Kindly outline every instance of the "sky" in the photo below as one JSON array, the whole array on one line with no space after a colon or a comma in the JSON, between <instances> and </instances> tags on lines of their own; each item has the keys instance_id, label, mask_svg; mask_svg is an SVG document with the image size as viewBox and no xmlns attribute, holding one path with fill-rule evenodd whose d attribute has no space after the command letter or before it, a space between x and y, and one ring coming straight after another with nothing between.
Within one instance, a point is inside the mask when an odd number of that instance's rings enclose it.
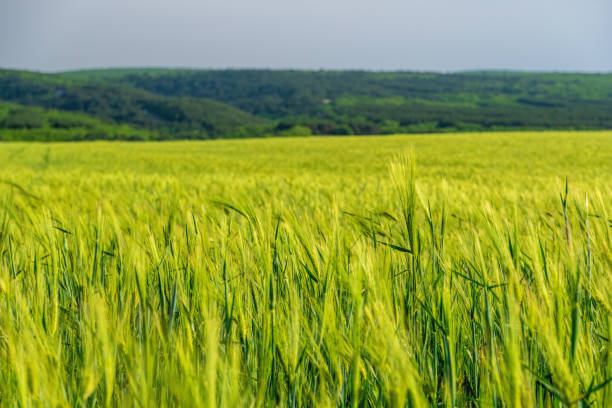
<instances>
[{"instance_id":1,"label":"sky","mask_svg":"<svg viewBox=\"0 0 612 408\"><path fill-rule=\"evenodd\" d=\"M612 71L612 0L260 0L0 0L0 67L24 69L48 72L85 68L118 67L263 68L402 70L454 71L480 69L502 69L540 71Z\"/></svg>"}]
</instances>

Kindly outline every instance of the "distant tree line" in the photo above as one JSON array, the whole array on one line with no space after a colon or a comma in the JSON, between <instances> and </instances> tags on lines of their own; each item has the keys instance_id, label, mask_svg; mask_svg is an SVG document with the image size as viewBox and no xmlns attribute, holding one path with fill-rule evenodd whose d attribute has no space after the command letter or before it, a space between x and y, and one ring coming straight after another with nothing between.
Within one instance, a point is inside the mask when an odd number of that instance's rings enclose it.
<instances>
[{"instance_id":1,"label":"distant tree line","mask_svg":"<svg viewBox=\"0 0 612 408\"><path fill-rule=\"evenodd\" d=\"M121 126L143 131L142 137L160 139L197 139L329 134L333 135L468 131L515 129L612 129L612 74L540 74L505 72L475 72L451 74L400 72L229 70L141 70L82 71L53 75L14 71L0 71L0 100L23 106L35 106L50 111L82 114L81 118L47 115L42 111L12 109L0 123L0 130L43 129L59 131L72 129L89 130L90 137L113 138L111 128ZM99 133L103 128L112 135Z\"/></svg>"}]
</instances>

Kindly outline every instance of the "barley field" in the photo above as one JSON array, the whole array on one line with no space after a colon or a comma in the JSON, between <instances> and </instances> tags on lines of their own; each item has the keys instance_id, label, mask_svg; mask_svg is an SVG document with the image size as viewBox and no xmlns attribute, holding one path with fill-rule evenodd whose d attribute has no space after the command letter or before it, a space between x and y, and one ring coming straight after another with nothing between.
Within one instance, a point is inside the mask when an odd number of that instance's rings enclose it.
<instances>
[{"instance_id":1,"label":"barley field","mask_svg":"<svg viewBox=\"0 0 612 408\"><path fill-rule=\"evenodd\" d=\"M196 142L140 143L101 142L64 144L0 143L0 406L241 407L313 406L436 407L611 407L612 398L612 132L487 133L374 137L297 138Z\"/></svg>"}]
</instances>

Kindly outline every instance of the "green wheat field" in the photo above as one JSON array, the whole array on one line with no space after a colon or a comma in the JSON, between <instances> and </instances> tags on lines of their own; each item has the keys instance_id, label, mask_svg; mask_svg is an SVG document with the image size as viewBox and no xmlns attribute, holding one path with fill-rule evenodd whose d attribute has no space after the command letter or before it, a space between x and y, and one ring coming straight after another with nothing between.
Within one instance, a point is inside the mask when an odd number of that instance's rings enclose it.
<instances>
[{"instance_id":1,"label":"green wheat field","mask_svg":"<svg viewBox=\"0 0 612 408\"><path fill-rule=\"evenodd\" d=\"M331 138L326 137L153 143L2 143L0 147L0 400L2 406L240 407L349 406L404 407L611 407L612 395L612 132L493 133Z\"/></svg>"}]
</instances>

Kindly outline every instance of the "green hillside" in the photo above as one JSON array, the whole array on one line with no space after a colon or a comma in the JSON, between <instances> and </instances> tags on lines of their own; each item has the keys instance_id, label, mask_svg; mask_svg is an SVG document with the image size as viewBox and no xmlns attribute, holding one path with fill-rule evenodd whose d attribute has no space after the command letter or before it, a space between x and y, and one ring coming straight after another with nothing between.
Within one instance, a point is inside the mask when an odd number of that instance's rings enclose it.
<instances>
[{"instance_id":1,"label":"green hillside","mask_svg":"<svg viewBox=\"0 0 612 408\"><path fill-rule=\"evenodd\" d=\"M489 72L434 73L420 72L226 70L209 70L149 68L75 71L55 74L0 70L0 101L89 115L110 124L127 125L152 132L160 139L188 139L233 138L292 135L426 133L476 131L563 129L567 130L612 129L612 74Z\"/></svg>"},{"instance_id":2,"label":"green hillside","mask_svg":"<svg viewBox=\"0 0 612 408\"><path fill-rule=\"evenodd\" d=\"M156 132L90 116L85 114L44 109L38 107L24 106L0 101L0 141L74 141L97 140L156 140L162 137Z\"/></svg>"},{"instance_id":3,"label":"green hillside","mask_svg":"<svg viewBox=\"0 0 612 408\"><path fill-rule=\"evenodd\" d=\"M68 79L56 75L28 73L13 71L0 71L0 100L21 104L65 111L85 113L96 117L155 131L161 134L163 138L195 138L200 139L233 136L238 136L249 133L250 128L265 125L265 121L226 104L202 98L161 96L125 85Z\"/></svg>"},{"instance_id":4,"label":"green hillside","mask_svg":"<svg viewBox=\"0 0 612 408\"><path fill-rule=\"evenodd\" d=\"M69 72L61 75L66 78L77 78L128 85L161 95L208 98L227 103L258 116L279 121L281 126L289 126L296 123L308 125L314 133L354 133L358 134L434 131L508 129L595 129L612 128L612 74L492 72L432 73L422 72L309 71L146 69L115 69Z\"/></svg>"}]
</instances>

